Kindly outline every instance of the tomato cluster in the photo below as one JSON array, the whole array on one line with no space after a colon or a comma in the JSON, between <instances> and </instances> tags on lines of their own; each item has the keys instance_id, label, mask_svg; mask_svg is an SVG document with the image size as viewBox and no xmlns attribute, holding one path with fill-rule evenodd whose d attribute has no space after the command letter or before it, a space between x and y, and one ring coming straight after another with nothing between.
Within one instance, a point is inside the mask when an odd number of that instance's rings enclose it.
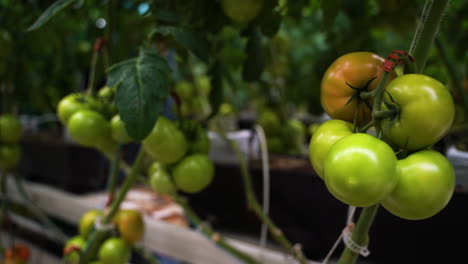
<instances>
[{"instance_id":1,"label":"tomato cluster","mask_svg":"<svg viewBox=\"0 0 468 264\"><path fill-rule=\"evenodd\" d=\"M278 114L271 109L266 109L262 110L257 122L264 130L267 140L268 150L273 153L284 153L292 155L298 155L303 153L303 147L306 136L306 127L300 120L293 118L288 119L285 126L283 125Z\"/></svg>"},{"instance_id":2,"label":"tomato cluster","mask_svg":"<svg viewBox=\"0 0 468 264\"><path fill-rule=\"evenodd\" d=\"M127 264L131 257L131 253L132 245L141 240L144 234L144 223L143 218L140 212L135 210L119 210L113 219L113 223L116 227L111 237L108 238L100 245L97 257L98 261L90 263L113 264ZM91 210L82 215L79 225L79 235L71 238L66 244L64 250L65 257L68 263L79 263L80 253L86 248L87 242L94 228L97 217L105 216L103 212L98 210Z\"/></svg>"},{"instance_id":3,"label":"tomato cluster","mask_svg":"<svg viewBox=\"0 0 468 264\"><path fill-rule=\"evenodd\" d=\"M148 174L150 178L150 184L156 192L166 194L173 194L178 190L188 193L197 193L203 190L212 182L214 175L214 166L208 155L210 148L210 143L207 132L199 123L191 120L185 120L180 122L180 127L174 122L162 116L158 118L155 126L150 134L142 142L145 149L154 160L154 161L148 169Z\"/></svg>"},{"instance_id":4,"label":"tomato cluster","mask_svg":"<svg viewBox=\"0 0 468 264\"><path fill-rule=\"evenodd\" d=\"M198 75L191 81L185 80L181 80L176 83L174 89L175 93L179 96L180 102L180 114L185 117L205 117L210 113L209 95L211 91L211 85L209 77L205 75Z\"/></svg>"},{"instance_id":5,"label":"tomato cluster","mask_svg":"<svg viewBox=\"0 0 468 264\"><path fill-rule=\"evenodd\" d=\"M399 217L413 220L429 218L443 209L448 203L453 195L455 184L455 175L452 165L444 155L430 148L446 134L454 119L454 103L448 90L437 80L421 74L406 74L393 79L387 84L384 99L381 106L386 115L372 117L373 102L362 101L360 93L372 91L371 82L382 78L383 59L374 54L359 52L345 55L334 62L326 72L322 81L322 103L327 114L335 118L321 124L312 136L309 147L310 161L315 171L324 181L331 194L339 200L347 204L360 207L365 207L380 203L390 212ZM360 121L371 122L371 116L373 121L380 120L382 130L381 139L363 132L357 133ZM349 83L351 75L355 80L361 78L355 85L364 85L364 90ZM360 103L365 104L366 108L359 108ZM403 157L395 153L406 153ZM374 58L372 63L368 62L370 58Z\"/></svg>"},{"instance_id":6,"label":"tomato cluster","mask_svg":"<svg viewBox=\"0 0 468 264\"><path fill-rule=\"evenodd\" d=\"M0 169L7 170L15 167L18 163L21 157L21 148L19 142L22 135L22 128L21 124L16 116L9 114L5 114L0 116Z\"/></svg>"},{"instance_id":7,"label":"tomato cluster","mask_svg":"<svg viewBox=\"0 0 468 264\"><path fill-rule=\"evenodd\" d=\"M14 245L10 247L5 249L4 256L4 264L26 264L29 260L31 255L30 250L28 246L22 243L15 243Z\"/></svg>"},{"instance_id":8,"label":"tomato cluster","mask_svg":"<svg viewBox=\"0 0 468 264\"><path fill-rule=\"evenodd\" d=\"M113 103L113 98L116 91L110 87L104 86L99 91L97 96L93 96L77 93L69 94L60 101L57 108L57 113L60 120L67 128L70 135L78 144L88 147L94 147L103 152L108 153L116 150L119 143L127 143L132 140L126 132L125 125L117 113L117 109Z\"/></svg>"}]
</instances>

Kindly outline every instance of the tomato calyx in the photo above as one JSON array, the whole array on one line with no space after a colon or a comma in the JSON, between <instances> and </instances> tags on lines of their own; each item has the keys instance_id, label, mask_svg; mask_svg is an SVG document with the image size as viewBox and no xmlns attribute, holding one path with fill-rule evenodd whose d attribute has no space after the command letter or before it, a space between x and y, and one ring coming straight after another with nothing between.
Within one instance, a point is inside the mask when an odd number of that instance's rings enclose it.
<instances>
[{"instance_id":1,"label":"tomato calyx","mask_svg":"<svg viewBox=\"0 0 468 264\"><path fill-rule=\"evenodd\" d=\"M82 249L79 246L75 245L70 245L64 248L64 255L68 255L72 253L72 252L76 252L81 253Z\"/></svg>"},{"instance_id":2,"label":"tomato calyx","mask_svg":"<svg viewBox=\"0 0 468 264\"><path fill-rule=\"evenodd\" d=\"M356 87L352 85L347 82L345 82L347 86L356 91L354 95L350 97L350 98L345 105L349 104L355 100L357 100L358 104L359 105L363 103L364 103L371 111L372 107L368 99L369 97L373 95L373 91L369 91L369 87L372 82L373 81L378 77L376 76L367 81L365 85L361 87Z\"/></svg>"}]
</instances>

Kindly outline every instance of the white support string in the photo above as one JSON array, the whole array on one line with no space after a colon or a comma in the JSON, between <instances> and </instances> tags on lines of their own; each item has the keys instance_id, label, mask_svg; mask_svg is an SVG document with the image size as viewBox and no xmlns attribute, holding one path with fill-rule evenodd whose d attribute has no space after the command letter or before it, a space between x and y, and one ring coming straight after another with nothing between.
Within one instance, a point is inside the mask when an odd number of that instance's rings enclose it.
<instances>
[{"instance_id":1,"label":"white support string","mask_svg":"<svg viewBox=\"0 0 468 264\"><path fill-rule=\"evenodd\" d=\"M262 127L256 124L255 129L257 135L258 135L260 146L262 163L263 183L263 199L262 204L263 212L267 215L269 214L270 200L270 179L269 158L267 146L267 140L264 131ZM262 223L261 230L260 239L261 257L263 260L263 253L266 246L268 232L266 223Z\"/></svg>"}]
</instances>

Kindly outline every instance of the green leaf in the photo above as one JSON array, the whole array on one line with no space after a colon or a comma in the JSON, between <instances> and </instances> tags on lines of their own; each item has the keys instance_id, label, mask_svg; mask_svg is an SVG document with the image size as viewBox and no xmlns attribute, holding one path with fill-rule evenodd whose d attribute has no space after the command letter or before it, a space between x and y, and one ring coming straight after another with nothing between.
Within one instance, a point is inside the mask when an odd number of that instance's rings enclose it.
<instances>
[{"instance_id":1,"label":"green leaf","mask_svg":"<svg viewBox=\"0 0 468 264\"><path fill-rule=\"evenodd\" d=\"M41 15L27 30L28 31L32 31L39 28L47 22L54 16L58 13L66 8L72 4L76 0L59 0L54 3L45 11Z\"/></svg>"},{"instance_id":2,"label":"green leaf","mask_svg":"<svg viewBox=\"0 0 468 264\"><path fill-rule=\"evenodd\" d=\"M265 58L264 53L262 47L262 36L258 28L254 28L251 30L251 34L246 46L246 50L247 57L244 62L242 74L243 80L249 82L253 82L259 80L264 69L265 63Z\"/></svg>"},{"instance_id":3,"label":"green leaf","mask_svg":"<svg viewBox=\"0 0 468 264\"><path fill-rule=\"evenodd\" d=\"M218 113L220 107L223 100L224 93L223 90L223 84L221 63L218 60L211 68L208 73L211 78L210 82L212 88L209 97L209 101L212 108L212 112L211 113L207 118L208 121L210 119Z\"/></svg>"},{"instance_id":4,"label":"green leaf","mask_svg":"<svg viewBox=\"0 0 468 264\"><path fill-rule=\"evenodd\" d=\"M108 70L108 76L107 85L111 87L117 86L117 90L115 100L121 119L126 123L126 127L130 136L137 140L142 140L150 133L170 93L170 78L169 80L170 69L165 59L160 56L155 50L151 49L141 48L138 57L127 60L114 65Z\"/></svg>"},{"instance_id":5,"label":"green leaf","mask_svg":"<svg viewBox=\"0 0 468 264\"><path fill-rule=\"evenodd\" d=\"M326 29L328 29L332 26L335 21L335 19L342 5L342 0L321 0L320 2L321 8L323 12L323 24Z\"/></svg>"},{"instance_id":6,"label":"green leaf","mask_svg":"<svg viewBox=\"0 0 468 264\"><path fill-rule=\"evenodd\" d=\"M189 50L196 56L204 62L208 62L209 58L209 43L205 36L202 32L198 32L187 28L172 26L158 26L154 31L166 36L172 36L176 41L180 45L184 48Z\"/></svg>"}]
</instances>

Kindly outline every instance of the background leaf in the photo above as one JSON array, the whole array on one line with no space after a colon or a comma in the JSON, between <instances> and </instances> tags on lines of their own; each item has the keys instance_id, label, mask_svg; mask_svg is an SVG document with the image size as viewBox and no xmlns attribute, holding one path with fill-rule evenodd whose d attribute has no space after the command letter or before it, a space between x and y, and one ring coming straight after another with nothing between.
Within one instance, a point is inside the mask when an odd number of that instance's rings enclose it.
<instances>
[{"instance_id":1,"label":"background leaf","mask_svg":"<svg viewBox=\"0 0 468 264\"><path fill-rule=\"evenodd\" d=\"M243 80L249 82L253 82L259 80L262 73L264 69L265 63L265 58L262 47L262 36L258 28L254 28L251 30L251 34L246 46L246 51L247 57L244 63L242 74Z\"/></svg>"},{"instance_id":2,"label":"background leaf","mask_svg":"<svg viewBox=\"0 0 468 264\"><path fill-rule=\"evenodd\" d=\"M118 85L115 101L121 118L126 124L127 130L130 136L137 140L142 140L149 134L162 110L170 92L170 82L169 78L170 70L165 59L163 59L154 49L141 49L138 57L124 61L113 66L109 70L109 75L107 84L111 87Z\"/></svg>"},{"instance_id":3,"label":"background leaf","mask_svg":"<svg viewBox=\"0 0 468 264\"><path fill-rule=\"evenodd\" d=\"M46 10L41 15L27 30L27 31L31 31L39 28L52 18L54 16L61 11L72 4L76 0L58 0L53 4Z\"/></svg>"},{"instance_id":4,"label":"background leaf","mask_svg":"<svg viewBox=\"0 0 468 264\"><path fill-rule=\"evenodd\" d=\"M189 50L202 61L208 62L209 58L209 43L202 32L198 32L187 28L172 26L158 26L154 31L166 36L169 35L173 37L178 44L184 48Z\"/></svg>"}]
</instances>

